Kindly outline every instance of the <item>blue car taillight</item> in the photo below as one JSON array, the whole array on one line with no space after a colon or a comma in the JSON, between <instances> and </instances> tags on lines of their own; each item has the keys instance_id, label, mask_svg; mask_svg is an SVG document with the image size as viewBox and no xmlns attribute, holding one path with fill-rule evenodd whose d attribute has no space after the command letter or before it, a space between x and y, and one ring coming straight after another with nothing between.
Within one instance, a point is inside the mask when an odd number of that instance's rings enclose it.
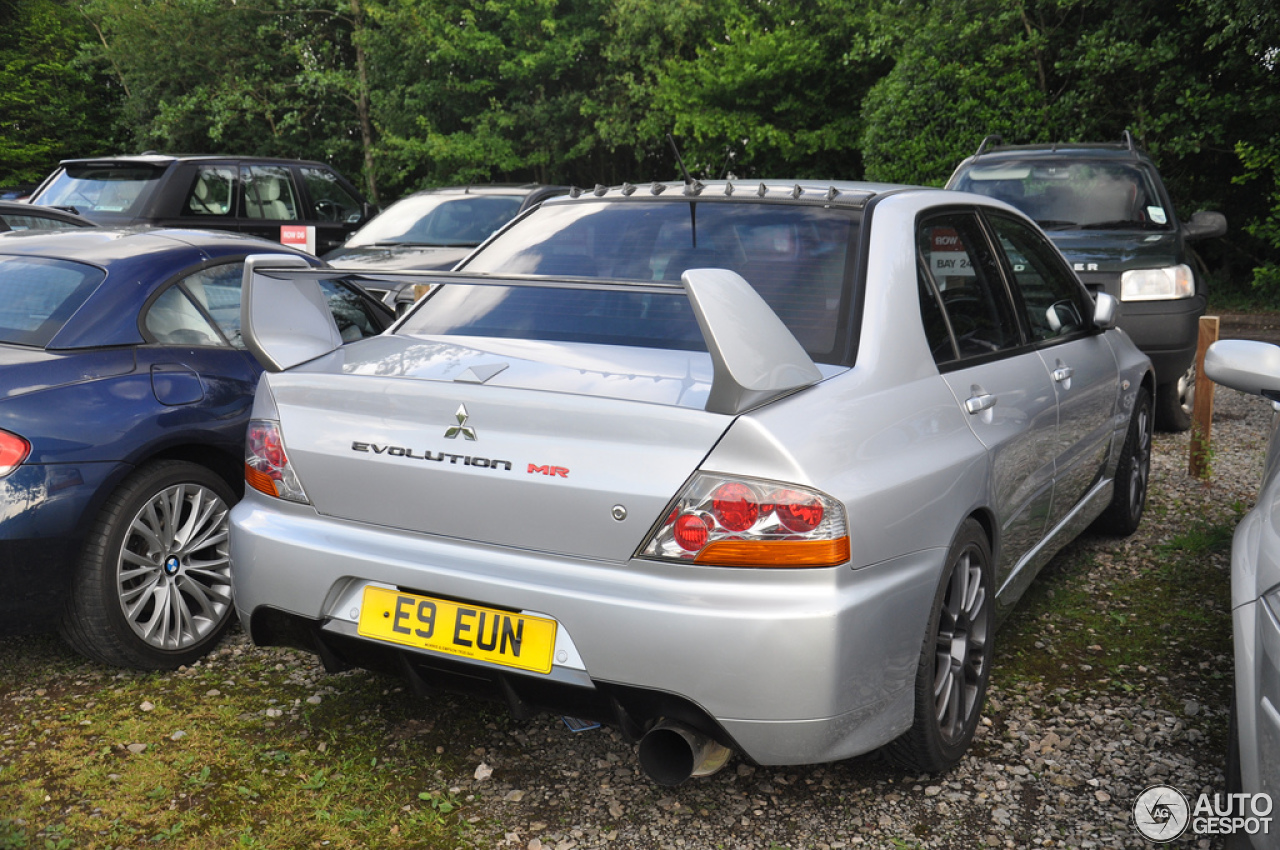
<instances>
[{"instance_id":1,"label":"blue car taillight","mask_svg":"<svg viewBox=\"0 0 1280 850\"><path fill-rule=\"evenodd\" d=\"M0 430L0 477L7 476L28 457L30 450L30 443L23 438L6 431Z\"/></svg>"}]
</instances>

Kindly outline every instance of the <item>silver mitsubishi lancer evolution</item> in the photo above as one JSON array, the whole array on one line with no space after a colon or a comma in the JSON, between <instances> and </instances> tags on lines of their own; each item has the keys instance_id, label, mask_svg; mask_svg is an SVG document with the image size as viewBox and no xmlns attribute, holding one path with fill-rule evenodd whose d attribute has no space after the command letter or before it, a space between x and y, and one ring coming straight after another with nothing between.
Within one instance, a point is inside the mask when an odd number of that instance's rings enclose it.
<instances>
[{"instance_id":1,"label":"silver mitsubishi lancer evolution","mask_svg":"<svg viewBox=\"0 0 1280 850\"><path fill-rule=\"evenodd\" d=\"M251 258L244 279L242 334L267 370L258 387L246 450L246 496L230 514L235 604L255 642L314 651L332 671L356 666L403 675L424 694L440 688L498 697L518 716L544 711L611 724L636 743L644 771L662 785L713 772L734 755L765 766L835 761L879 749L912 771L943 772L965 754L981 716L998 623L1052 555L1086 528L1123 536L1138 528L1147 494L1154 384L1150 363L1116 327L1118 302L1085 289L1043 233L1017 209L986 197L931 189L854 183L684 183L600 187L547 201L496 233L453 272L370 275L425 293L385 334L343 346L317 282L346 273L295 266L280 256Z\"/></svg>"}]
</instances>

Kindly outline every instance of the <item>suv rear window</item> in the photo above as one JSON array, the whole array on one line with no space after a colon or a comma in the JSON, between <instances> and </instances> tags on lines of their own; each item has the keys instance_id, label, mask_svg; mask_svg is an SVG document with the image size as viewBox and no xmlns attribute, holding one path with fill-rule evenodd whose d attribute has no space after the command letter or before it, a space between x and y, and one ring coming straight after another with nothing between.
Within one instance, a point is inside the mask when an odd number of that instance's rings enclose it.
<instances>
[{"instance_id":1,"label":"suv rear window","mask_svg":"<svg viewBox=\"0 0 1280 850\"><path fill-rule=\"evenodd\" d=\"M1011 204L1025 213L1045 229L1118 229L1171 230L1170 217L1148 171L1131 163L1093 160L1053 160L1042 158L1019 160L1003 159L973 166L960 173L951 188L993 197Z\"/></svg>"},{"instance_id":2,"label":"suv rear window","mask_svg":"<svg viewBox=\"0 0 1280 850\"><path fill-rule=\"evenodd\" d=\"M138 215L165 172L165 168L134 164L102 164L69 164L32 202L52 206L73 207L77 213L90 218L131 218Z\"/></svg>"},{"instance_id":3,"label":"suv rear window","mask_svg":"<svg viewBox=\"0 0 1280 850\"><path fill-rule=\"evenodd\" d=\"M105 272L98 268L80 263L42 258L0 256L0 342L44 347L105 278Z\"/></svg>"},{"instance_id":4,"label":"suv rear window","mask_svg":"<svg viewBox=\"0 0 1280 850\"><path fill-rule=\"evenodd\" d=\"M722 268L737 272L757 290L816 362L840 363L850 322L846 321L853 299L849 284L861 218L852 211L784 204L673 200L669 201L609 201L546 205L514 225L466 263L464 272L633 281L677 281L688 268ZM437 290L399 329L404 333L479 335L674 348L702 348L702 337L683 292L672 295L518 287L467 286L451 284Z\"/></svg>"}]
</instances>

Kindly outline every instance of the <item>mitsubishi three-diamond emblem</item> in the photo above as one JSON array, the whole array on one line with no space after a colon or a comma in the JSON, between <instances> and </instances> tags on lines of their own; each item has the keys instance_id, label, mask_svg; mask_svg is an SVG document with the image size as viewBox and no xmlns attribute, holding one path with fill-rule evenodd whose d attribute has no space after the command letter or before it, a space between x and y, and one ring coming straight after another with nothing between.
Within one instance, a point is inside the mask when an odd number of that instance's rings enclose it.
<instances>
[{"instance_id":1,"label":"mitsubishi three-diamond emblem","mask_svg":"<svg viewBox=\"0 0 1280 850\"><path fill-rule=\"evenodd\" d=\"M475 430L465 424L469 416L464 405L460 405L455 414L458 424L447 429L445 437L449 439L455 439L461 434L466 440L475 441L477 438Z\"/></svg>"}]
</instances>

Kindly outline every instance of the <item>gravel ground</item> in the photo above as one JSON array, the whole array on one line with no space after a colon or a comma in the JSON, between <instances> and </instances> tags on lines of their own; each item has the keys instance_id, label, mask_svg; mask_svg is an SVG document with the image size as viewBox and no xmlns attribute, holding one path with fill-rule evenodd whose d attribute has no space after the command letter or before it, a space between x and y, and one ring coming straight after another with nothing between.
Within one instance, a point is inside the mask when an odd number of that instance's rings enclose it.
<instances>
[{"instance_id":1,"label":"gravel ground","mask_svg":"<svg viewBox=\"0 0 1280 850\"><path fill-rule=\"evenodd\" d=\"M655 786L640 772L633 747L608 728L574 733L558 718L544 716L518 724L464 699L443 698L424 703L421 717L382 731L393 740L431 729L432 719L459 712L482 718L459 746L464 767L454 776L440 776L461 802L475 848L521 848L525 850L688 848L825 850L829 848L1150 847L1131 825L1131 806L1142 789L1154 783L1169 783L1188 793L1225 791L1222 747L1227 719L1221 682L1233 663L1227 653L1204 651L1189 674L1169 659L1157 658L1128 671L1133 677L1122 684L1095 673L1087 658L1062 658L1063 680L1013 674L1019 662L1004 651L1013 631L1050 657L1061 637L1051 615L1019 614L997 636L997 665L975 747L956 769L941 777L905 775L872 755L835 764L784 768L756 767L734 758L721 773L671 789ZM1229 523L1255 498L1272 407L1261 400L1218 388L1213 444L1213 484L1208 486L1186 475L1188 435L1156 434L1149 508L1139 533L1123 541L1086 535L1050 565L1042 579L1069 569L1069 582L1109 601L1108 587L1158 566L1162 547L1196 518ZM244 658L269 655L284 681L315 688L316 699L327 698L326 676L310 655L254 648L239 629L202 665L232 669ZM1225 599L1205 605L1230 633ZM1206 570L1228 570L1226 551L1207 557ZM1184 838L1180 846L1210 848L1209 840ZM1196 671L1217 672L1217 688Z\"/></svg>"}]
</instances>

